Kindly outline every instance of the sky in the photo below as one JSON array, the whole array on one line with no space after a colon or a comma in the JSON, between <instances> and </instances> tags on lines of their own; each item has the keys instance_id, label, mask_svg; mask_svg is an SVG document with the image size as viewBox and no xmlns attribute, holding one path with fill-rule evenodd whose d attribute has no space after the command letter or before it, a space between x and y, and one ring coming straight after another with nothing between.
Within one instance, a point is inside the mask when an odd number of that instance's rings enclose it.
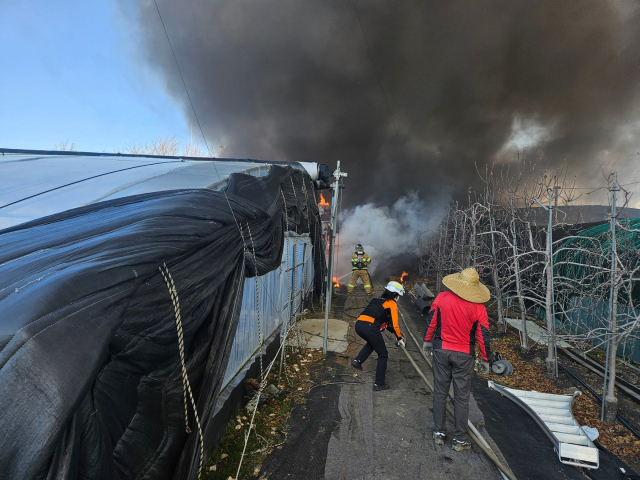
<instances>
[{"instance_id":1,"label":"sky","mask_svg":"<svg viewBox=\"0 0 640 480\"><path fill-rule=\"evenodd\" d=\"M83 2L64 0L48 1L42 0L9 2L2 0L0 5L0 60L2 71L0 78L0 148L50 149L64 141L75 144L77 149L83 151L122 151L130 144L149 143L160 137L175 136L182 143L190 140L189 122L175 100L167 93L162 76L139 60L140 39L122 16L133 12L125 12L114 2Z\"/></svg>"},{"instance_id":2,"label":"sky","mask_svg":"<svg viewBox=\"0 0 640 480\"><path fill-rule=\"evenodd\" d=\"M501 0L403 1L193 0L182 2L157 0L206 136L213 146L223 142L228 157L333 162L339 158L350 175L344 202L351 208L369 202L390 206L415 190L420 199L466 197L469 186L480 187L477 165L511 165L525 148L529 161L552 168L565 168L584 187L603 185L603 172L618 170L626 182L640 187L640 103L640 5L634 0L585 0L582 8L571 2L514 0L506 5ZM0 148L50 149L67 140L83 151L126 151L127 145L152 143L157 138L175 136L180 143L201 139L153 0L92 2L0 0Z\"/></svg>"}]
</instances>

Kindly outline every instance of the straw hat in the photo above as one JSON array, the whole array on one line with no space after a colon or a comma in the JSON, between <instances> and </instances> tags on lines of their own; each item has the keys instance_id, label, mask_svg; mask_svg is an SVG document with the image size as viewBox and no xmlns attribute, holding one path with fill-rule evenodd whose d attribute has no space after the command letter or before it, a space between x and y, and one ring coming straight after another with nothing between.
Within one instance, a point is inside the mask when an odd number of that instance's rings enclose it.
<instances>
[{"instance_id":1,"label":"straw hat","mask_svg":"<svg viewBox=\"0 0 640 480\"><path fill-rule=\"evenodd\" d=\"M463 299L473 303L484 303L490 301L490 293L487 287L480 282L478 272L473 268L468 268L459 273L448 275L443 278L442 283L454 293Z\"/></svg>"}]
</instances>

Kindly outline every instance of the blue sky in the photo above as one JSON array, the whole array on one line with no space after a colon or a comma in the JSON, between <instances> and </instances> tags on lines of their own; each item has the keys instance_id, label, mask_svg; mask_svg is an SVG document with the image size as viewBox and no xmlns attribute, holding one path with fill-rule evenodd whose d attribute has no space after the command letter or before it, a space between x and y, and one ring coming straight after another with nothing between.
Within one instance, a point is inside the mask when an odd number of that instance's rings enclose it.
<instances>
[{"instance_id":1,"label":"blue sky","mask_svg":"<svg viewBox=\"0 0 640 480\"><path fill-rule=\"evenodd\" d=\"M135 58L140 58L141 41L131 26L135 22L125 21L123 11L113 2L82 2L65 0L0 2L0 148L50 149L62 141L72 142L81 151L121 151L130 143L148 143L159 137L176 136L182 143L189 140L189 127L178 104L165 92L162 78Z\"/></svg>"}]
</instances>

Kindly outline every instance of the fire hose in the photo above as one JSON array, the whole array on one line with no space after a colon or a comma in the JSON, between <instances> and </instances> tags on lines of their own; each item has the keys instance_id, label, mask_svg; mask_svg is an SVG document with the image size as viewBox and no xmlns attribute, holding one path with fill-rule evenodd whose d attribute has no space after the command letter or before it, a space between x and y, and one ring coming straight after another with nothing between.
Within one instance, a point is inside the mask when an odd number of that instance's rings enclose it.
<instances>
[{"instance_id":1,"label":"fire hose","mask_svg":"<svg viewBox=\"0 0 640 480\"><path fill-rule=\"evenodd\" d=\"M504 479L517 480L513 474L498 458L490 446L470 420L468 422L469 436L496 466ZM435 388L428 380L417 365L405 347L400 347L410 362L429 390L433 393ZM401 318L406 330L418 348L419 352L430 367L432 367L432 363L424 353L415 337L410 330L402 312L398 309ZM451 404L446 404L447 411L452 418L454 417L454 412ZM449 396L452 397L452 392L450 388Z\"/></svg>"}]
</instances>

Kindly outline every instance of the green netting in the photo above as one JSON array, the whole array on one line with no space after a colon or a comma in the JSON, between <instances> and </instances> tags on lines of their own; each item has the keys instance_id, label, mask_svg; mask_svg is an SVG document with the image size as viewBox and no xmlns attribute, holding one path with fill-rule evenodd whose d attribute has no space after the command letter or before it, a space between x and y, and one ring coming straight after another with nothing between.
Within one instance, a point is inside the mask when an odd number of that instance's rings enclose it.
<instances>
[{"instance_id":1,"label":"green netting","mask_svg":"<svg viewBox=\"0 0 640 480\"><path fill-rule=\"evenodd\" d=\"M592 289L610 281L611 240L610 223L605 223L588 229L565 241L554 253L554 278L558 279L560 284L571 284L572 288L587 289ZM621 228L616 228L616 240L618 256L633 263L638 262L638 251L640 247L640 234L626 231ZM640 219L636 219L620 220L619 224L628 229L640 229Z\"/></svg>"}]
</instances>

